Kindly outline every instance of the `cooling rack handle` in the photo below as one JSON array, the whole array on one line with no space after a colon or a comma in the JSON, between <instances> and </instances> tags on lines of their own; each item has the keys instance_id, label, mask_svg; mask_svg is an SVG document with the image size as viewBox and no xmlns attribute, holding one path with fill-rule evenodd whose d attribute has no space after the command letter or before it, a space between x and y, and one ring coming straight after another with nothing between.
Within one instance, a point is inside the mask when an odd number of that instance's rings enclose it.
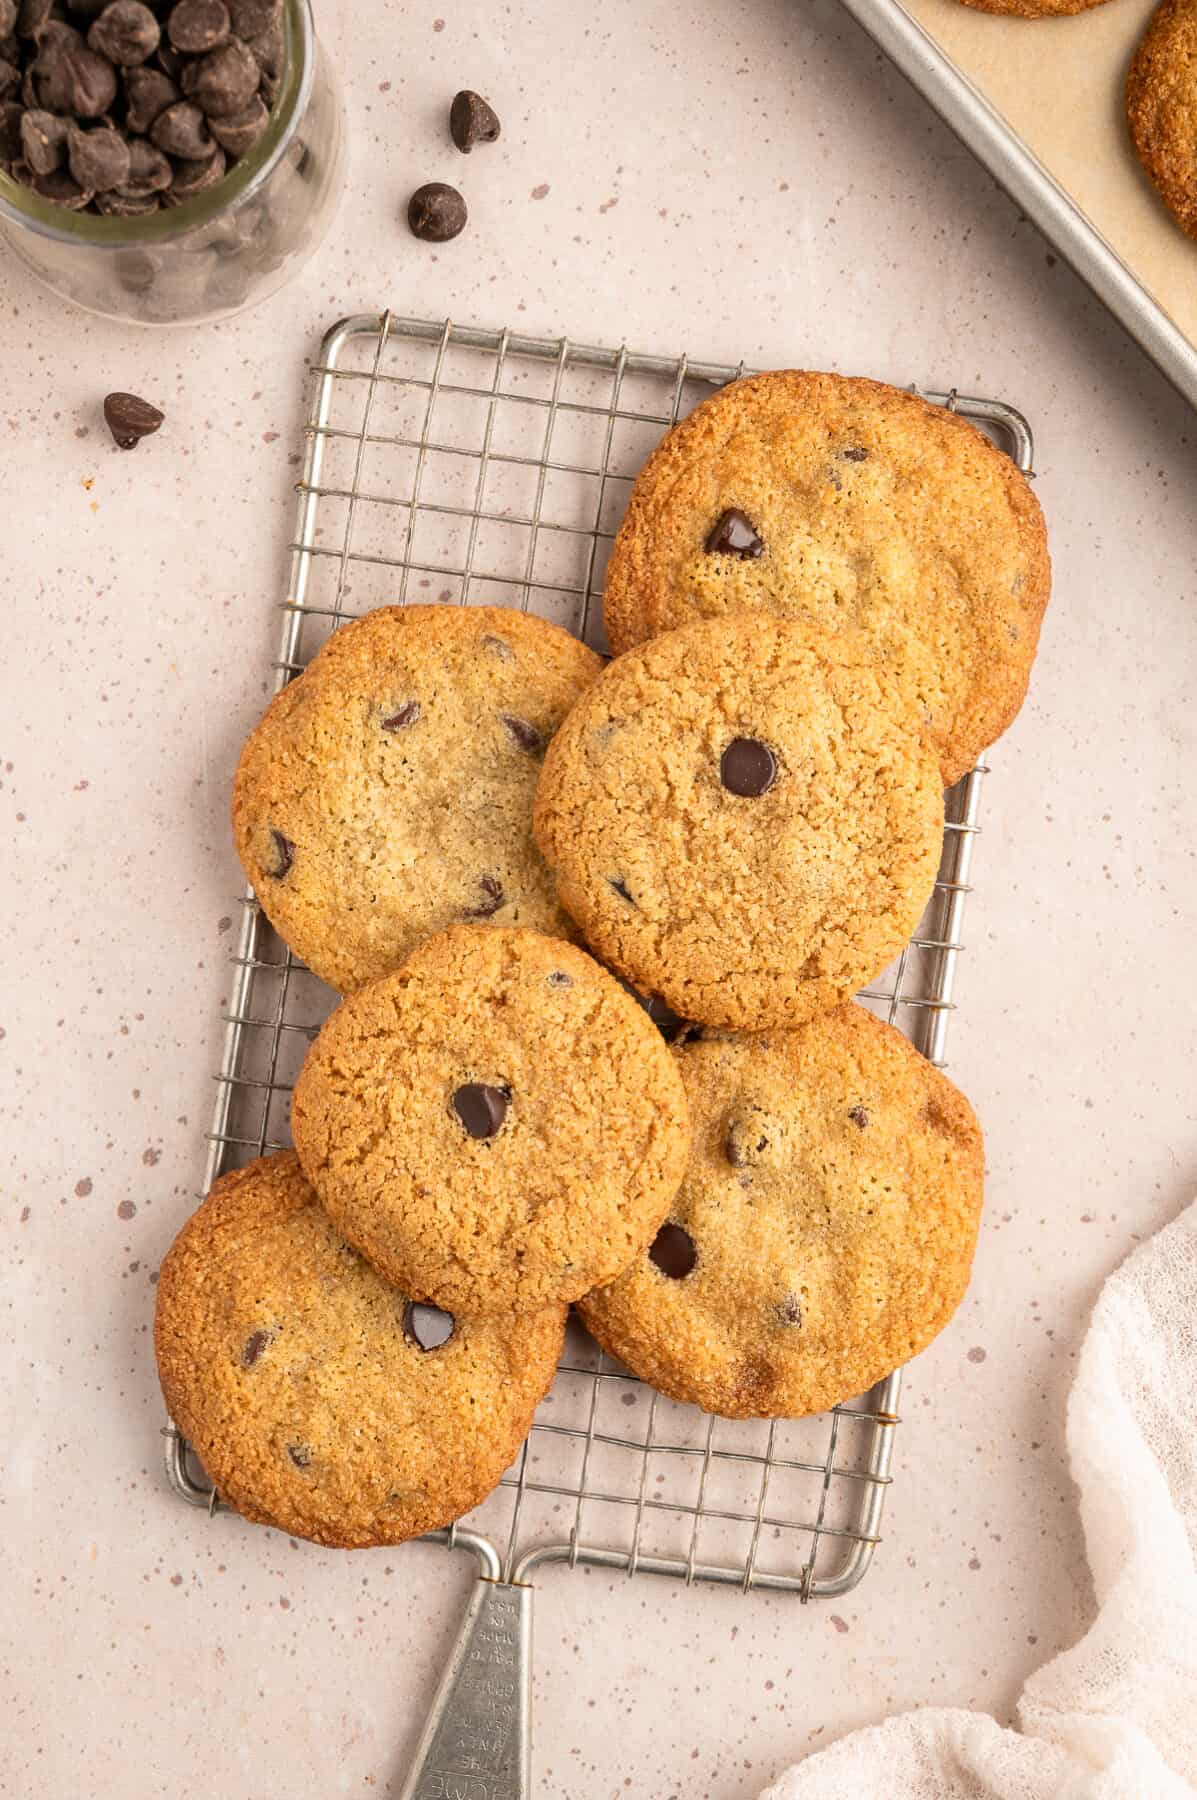
<instances>
[{"instance_id":1,"label":"cooling rack handle","mask_svg":"<svg viewBox=\"0 0 1197 1800\"><path fill-rule=\"evenodd\" d=\"M530 1702L532 1587L481 1577L475 1585L400 1800L531 1800L530 1767Z\"/></svg>"}]
</instances>

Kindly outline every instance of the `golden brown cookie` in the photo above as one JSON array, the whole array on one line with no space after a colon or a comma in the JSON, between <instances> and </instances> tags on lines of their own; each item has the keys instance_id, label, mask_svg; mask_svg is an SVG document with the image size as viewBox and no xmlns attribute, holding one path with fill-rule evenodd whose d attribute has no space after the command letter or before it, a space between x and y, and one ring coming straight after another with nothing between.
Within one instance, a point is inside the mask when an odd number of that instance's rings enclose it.
<instances>
[{"instance_id":1,"label":"golden brown cookie","mask_svg":"<svg viewBox=\"0 0 1197 1800\"><path fill-rule=\"evenodd\" d=\"M387 1276L421 1299L461 1313L500 1313L566 1303L619 1272L652 1240L686 1167L689 1131L680 1079L654 1023L613 977L573 945L519 929L460 927L425 942L395 974L354 994L330 1017L308 1055L293 1094L292 1129L302 1164L339 1229Z\"/></svg>"},{"instance_id":2,"label":"golden brown cookie","mask_svg":"<svg viewBox=\"0 0 1197 1800\"><path fill-rule=\"evenodd\" d=\"M163 1264L157 1290L155 1345L163 1390L171 1416L197 1452L221 1496L246 1517L322 1543L346 1547L396 1543L449 1523L484 1499L513 1460L553 1375L564 1335L564 1309L501 1319L456 1318L412 1302L385 1282L338 1234L307 1183L293 1152L264 1158L222 1178L180 1233Z\"/></svg>"},{"instance_id":3,"label":"golden brown cookie","mask_svg":"<svg viewBox=\"0 0 1197 1800\"><path fill-rule=\"evenodd\" d=\"M233 822L238 855L268 917L281 936L317 974L346 992L396 967L421 939L463 919L526 925L550 933L569 930L530 832L532 799L545 746L574 701L603 666L596 654L567 632L532 615L497 608L437 606L382 607L338 630L303 673L276 697L244 748L234 783Z\"/></svg>"},{"instance_id":4,"label":"golden brown cookie","mask_svg":"<svg viewBox=\"0 0 1197 1800\"><path fill-rule=\"evenodd\" d=\"M1197 0L1165 0L1153 14L1133 58L1127 78L1126 103L1128 120L1135 149L1144 167L1178 224L1191 237L1197 238Z\"/></svg>"},{"instance_id":5,"label":"golden brown cookie","mask_svg":"<svg viewBox=\"0 0 1197 1800\"><path fill-rule=\"evenodd\" d=\"M561 899L601 958L643 992L660 995L682 1019L746 1029L801 1021L846 999L879 972L908 939L933 888L941 850L943 807L938 764L911 703L856 637L814 638L798 623L744 615L694 622L627 653L610 665L576 705L548 751L536 801L536 838L558 877Z\"/></svg>"},{"instance_id":6,"label":"golden brown cookie","mask_svg":"<svg viewBox=\"0 0 1197 1800\"><path fill-rule=\"evenodd\" d=\"M962 0L962 3L974 9L1005 16L1013 16L1030 19L1062 17L1075 15L1105 3L1105 0Z\"/></svg>"},{"instance_id":7,"label":"golden brown cookie","mask_svg":"<svg viewBox=\"0 0 1197 1800\"><path fill-rule=\"evenodd\" d=\"M792 618L825 633L860 630L880 662L917 703L939 755L945 786L958 779L1013 720L1025 696L1051 579L1042 514L1024 476L975 426L942 408L878 382L785 370L753 376L722 389L667 435L638 476L608 567L604 602L608 636L616 653L692 619L751 611Z\"/></svg>"},{"instance_id":8,"label":"golden brown cookie","mask_svg":"<svg viewBox=\"0 0 1197 1800\"><path fill-rule=\"evenodd\" d=\"M983 1152L980 1129L965 1097L894 1029L851 1004L794 1032L693 1041L676 1052L692 1113L693 1145L687 1177L655 1242L620 1279L580 1302L582 1317L602 1345L628 1368L672 1397L730 1417L800 1416L856 1396L921 1350L948 1321L967 1288L982 1202Z\"/></svg>"}]
</instances>

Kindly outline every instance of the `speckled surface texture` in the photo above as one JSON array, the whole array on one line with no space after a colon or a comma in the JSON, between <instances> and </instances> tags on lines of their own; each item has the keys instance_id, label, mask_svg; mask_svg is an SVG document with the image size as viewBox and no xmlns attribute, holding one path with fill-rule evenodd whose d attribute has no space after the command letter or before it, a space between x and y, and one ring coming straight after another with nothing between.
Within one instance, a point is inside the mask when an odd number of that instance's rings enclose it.
<instances>
[{"instance_id":1,"label":"speckled surface texture","mask_svg":"<svg viewBox=\"0 0 1197 1800\"><path fill-rule=\"evenodd\" d=\"M6 528L0 818L6 973L0 1005L8 1378L3 1389L6 1738L0 1792L32 1800L84 1795L396 1794L465 1594L471 1569L433 1547L339 1555L180 1508L158 1476L160 1407L150 1345L154 1272L200 1183L238 877L226 820L236 750L263 704L274 645L301 404L296 366L335 317L389 300L406 311L759 364L803 363L1008 397L1032 416L1057 579L1031 693L988 782L950 1065L984 1123L991 1171L974 1286L955 1321L908 1375L885 1545L857 1593L822 1605L555 1568L539 1582L536 1681L538 1794L554 1800L641 1794L747 1800L788 1760L888 1710L928 1701L988 1708L1004 1719L1028 1670L1077 1634L1090 1608L1080 1533L1062 1453L1062 1414L1082 1324L1105 1273L1190 1196L1197 1158L1193 1089L1195 758L1197 452L1193 417L831 1L750 0L713 15L671 3L586 10L374 7L367 29L326 1L322 18L353 108L353 171L343 213L316 264L261 312L196 336L138 335L66 312L3 257L0 446ZM399 217L412 187L458 178L474 209L469 234L438 251L410 241ZM123 458L108 444L98 404L108 388L137 388L169 413L161 435ZM505 136L462 160L441 137L444 104L465 83L494 100Z\"/></svg>"}]
</instances>

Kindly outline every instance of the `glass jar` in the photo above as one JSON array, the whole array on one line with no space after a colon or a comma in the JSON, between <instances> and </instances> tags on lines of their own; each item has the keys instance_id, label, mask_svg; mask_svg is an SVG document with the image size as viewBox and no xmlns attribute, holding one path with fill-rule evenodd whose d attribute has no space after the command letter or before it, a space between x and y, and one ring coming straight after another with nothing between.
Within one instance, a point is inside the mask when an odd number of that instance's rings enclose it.
<instances>
[{"instance_id":1,"label":"glass jar","mask_svg":"<svg viewBox=\"0 0 1197 1800\"><path fill-rule=\"evenodd\" d=\"M344 170L344 122L339 90L314 30L310 0L284 0L286 62L279 91L263 136L218 185L180 205L137 220L64 211L0 172L0 233L20 259L54 291L89 311L135 323L183 325L228 316L276 291L302 266L324 236L339 198Z\"/></svg>"}]
</instances>

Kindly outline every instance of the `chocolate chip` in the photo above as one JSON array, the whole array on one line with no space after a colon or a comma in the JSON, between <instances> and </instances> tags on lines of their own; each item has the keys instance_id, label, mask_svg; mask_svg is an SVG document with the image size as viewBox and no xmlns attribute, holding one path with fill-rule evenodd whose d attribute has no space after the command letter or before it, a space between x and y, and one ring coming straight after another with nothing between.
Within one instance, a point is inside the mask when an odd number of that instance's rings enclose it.
<instances>
[{"instance_id":1,"label":"chocolate chip","mask_svg":"<svg viewBox=\"0 0 1197 1800\"><path fill-rule=\"evenodd\" d=\"M161 38L160 26L152 11L139 0L111 0L90 27L87 37L88 46L121 68L141 66L156 50Z\"/></svg>"},{"instance_id":2,"label":"chocolate chip","mask_svg":"<svg viewBox=\"0 0 1197 1800\"><path fill-rule=\"evenodd\" d=\"M158 149L174 157L190 160L204 159L212 155L216 147L208 128L207 121L201 108L190 101L179 101L165 108L154 120L149 134L152 142Z\"/></svg>"},{"instance_id":3,"label":"chocolate chip","mask_svg":"<svg viewBox=\"0 0 1197 1800\"><path fill-rule=\"evenodd\" d=\"M504 892L501 884L497 878L487 875L479 877L479 885L486 898L473 908L467 909L464 916L468 918L481 919L493 916L504 903Z\"/></svg>"},{"instance_id":4,"label":"chocolate chip","mask_svg":"<svg viewBox=\"0 0 1197 1800\"><path fill-rule=\"evenodd\" d=\"M763 1115L751 1113L732 1120L728 1127L725 1142L725 1152L728 1160L734 1167L741 1168L752 1165L768 1148L768 1136L762 1126Z\"/></svg>"},{"instance_id":5,"label":"chocolate chip","mask_svg":"<svg viewBox=\"0 0 1197 1800\"><path fill-rule=\"evenodd\" d=\"M201 55L224 45L230 37L231 23L229 11L223 0L179 0L168 16L167 29L171 44L179 53Z\"/></svg>"},{"instance_id":6,"label":"chocolate chip","mask_svg":"<svg viewBox=\"0 0 1197 1800\"><path fill-rule=\"evenodd\" d=\"M164 420L164 414L147 401L126 392L113 392L106 396L104 403L104 417L116 444L121 450L131 450L144 438L158 431ZM280 847L287 842L279 833L273 833Z\"/></svg>"},{"instance_id":7,"label":"chocolate chip","mask_svg":"<svg viewBox=\"0 0 1197 1800\"><path fill-rule=\"evenodd\" d=\"M846 448L842 453L843 459L859 463L868 459L869 453L868 449L863 447Z\"/></svg>"},{"instance_id":8,"label":"chocolate chip","mask_svg":"<svg viewBox=\"0 0 1197 1800\"><path fill-rule=\"evenodd\" d=\"M132 218L152 216L160 210L159 195L135 196L125 191L96 195L95 203L99 213L106 216ZM128 292L146 293L154 284L157 268L148 264L150 272L145 275L146 261L136 261L124 265L117 271L121 284ZM133 279L128 278L132 271Z\"/></svg>"},{"instance_id":9,"label":"chocolate chip","mask_svg":"<svg viewBox=\"0 0 1197 1800\"><path fill-rule=\"evenodd\" d=\"M127 102L125 121L127 131L136 135L146 134L161 114L181 100L180 91L174 82L158 69L141 67L127 70L123 76Z\"/></svg>"},{"instance_id":10,"label":"chocolate chip","mask_svg":"<svg viewBox=\"0 0 1197 1800\"><path fill-rule=\"evenodd\" d=\"M456 1323L452 1315L433 1306L419 1303L408 1303L404 1312L404 1329L406 1334L422 1351L427 1352L440 1348L452 1338L456 1329Z\"/></svg>"},{"instance_id":11,"label":"chocolate chip","mask_svg":"<svg viewBox=\"0 0 1197 1800\"><path fill-rule=\"evenodd\" d=\"M17 0L0 0L0 39L7 39L15 34L20 8Z\"/></svg>"},{"instance_id":12,"label":"chocolate chip","mask_svg":"<svg viewBox=\"0 0 1197 1800\"><path fill-rule=\"evenodd\" d=\"M163 39L154 59L158 66L168 77L177 82L181 76L184 60L167 41Z\"/></svg>"},{"instance_id":13,"label":"chocolate chip","mask_svg":"<svg viewBox=\"0 0 1197 1800\"><path fill-rule=\"evenodd\" d=\"M279 24L282 16L283 0L226 0L234 33L243 40L252 40Z\"/></svg>"},{"instance_id":14,"label":"chocolate chip","mask_svg":"<svg viewBox=\"0 0 1197 1800\"><path fill-rule=\"evenodd\" d=\"M482 640L483 647L492 654L498 656L500 660L509 661L513 659L515 654L510 644L500 637L493 635L487 635Z\"/></svg>"},{"instance_id":15,"label":"chocolate chip","mask_svg":"<svg viewBox=\"0 0 1197 1800\"><path fill-rule=\"evenodd\" d=\"M243 113L258 90L261 72L252 52L236 38L185 67L181 83L184 93L198 104L209 118L229 117Z\"/></svg>"},{"instance_id":16,"label":"chocolate chip","mask_svg":"<svg viewBox=\"0 0 1197 1800\"><path fill-rule=\"evenodd\" d=\"M706 539L705 550L709 553L730 554L745 560L758 558L763 554L764 544L746 515L741 510L733 508L724 512Z\"/></svg>"},{"instance_id":17,"label":"chocolate chip","mask_svg":"<svg viewBox=\"0 0 1197 1800\"><path fill-rule=\"evenodd\" d=\"M801 1305L797 1296L791 1293L777 1306L776 1312L779 1322L787 1326L795 1327L801 1325L802 1321Z\"/></svg>"},{"instance_id":18,"label":"chocolate chip","mask_svg":"<svg viewBox=\"0 0 1197 1800\"><path fill-rule=\"evenodd\" d=\"M21 0L16 28L17 34L28 37L37 37L51 19L53 7L53 0Z\"/></svg>"},{"instance_id":19,"label":"chocolate chip","mask_svg":"<svg viewBox=\"0 0 1197 1800\"><path fill-rule=\"evenodd\" d=\"M269 121L269 110L256 94L245 111L227 118L212 118L209 122L212 135L218 144L233 158L246 155L261 136Z\"/></svg>"},{"instance_id":20,"label":"chocolate chip","mask_svg":"<svg viewBox=\"0 0 1197 1800\"><path fill-rule=\"evenodd\" d=\"M848 1117L862 1130L868 1127L869 1121L869 1114L863 1105L859 1104L848 1110Z\"/></svg>"},{"instance_id":21,"label":"chocolate chip","mask_svg":"<svg viewBox=\"0 0 1197 1800\"><path fill-rule=\"evenodd\" d=\"M721 758L720 773L722 784L727 791L740 797L761 797L771 788L776 778L777 766L773 752L764 744L752 738L735 738L725 749Z\"/></svg>"},{"instance_id":22,"label":"chocolate chip","mask_svg":"<svg viewBox=\"0 0 1197 1800\"><path fill-rule=\"evenodd\" d=\"M450 111L450 134L457 148L468 155L477 142L489 143L498 139L501 129L499 119L487 102L473 90L461 90L453 99Z\"/></svg>"},{"instance_id":23,"label":"chocolate chip","mask_svg":"<svg viewBox=\"0 0 1197 1800\"><path fill-rule=\"evenodd\" d=\"M608 878L608 884L620 897L633 906L637 905L625 882L622 878Z\"/></svg>"},{"instance_id":24,"label":"chocolate chip","mask_svg":"<svg viewBox=\"0 0 1197 1800\"><path fill-rule=\"evenodd\" d=\"M287 1446L287 1452L291 1461L297 1469L303 1470L310 1466L312 1459L312 1452L308 1446L300 1444L292 1444Z\"/></svg>"},{"instance_id":25,"label":"chocolate chip","mask_svg":"<svg viewBox=\"0 0 1197 1800\"><path fill-rule=\"evenodd\" d=\"M1 102L0 107L0 163L12 163L22 158L21 128L25 113L19 102Z\"/></svg>"},{"instance_id":26,"label":"chocolate chip","mask_svg":"<svg viewBox=\"0 0 1197 1800\"><path fill-rule=\"evenodd\" d=\"M560 988L565 988L573 985L573 978L565 971L557 970L551 972L547 978L548 984L553 987Z\"/></svg>"},{"instance_id":27,"label":"chocolate chip","mask_svg":"<svg viewBox=\"0 0 1197 1800\"><path fill-rule=\"evenodd\" d=\"M464 229L468 215L464 198L456 189L444 183L434 182L423 185L413 193L408 204L408 224L413 235L424 241L438 243L451 241Z\"/></svg>"},{"instance_id":28,"label":"chocolate chip","mask_svg":"<svg viewBox=\"0 0 1197 1800\"><path fill-rule=\"evenodd\" d=\"M47 111L35 109L25 112L21 124L21 145L24 159L34 175L49 175L65 164L71 122Z\"/></svg>"},{"instance_id":29,"label":"chocolate chip","mask_svg":"<svg viewBox=\"0 0 1197 1800\"><path fill-rule=\"evenodd\" d=\"M641 1008L657 1027L663 1037L670 1042L676 1041L689 1028L689 1024L673 1011L660 996L644 994L628 981L611 971L621 987Z\"/></svg>"},{"instance_id":30,"label":"chocolate chip","mask_svg":"<svg viewBox=\"0 0 1197 1800\"><path fill-rule=\"evenodd\" d=\"M34 176L31 184L35 192L50 203L72 211L82 211L95 197L91 191L80 188L68 171L60 170L44 176Z\"/></svg>"},{"instance_id":31,"label":"chocolate chip","mask_svg":"<svg viewBox=\"0 0 1197 1800\"><path fill-rule=\"evenodd\" d=\"M276 87L281 81L286 61L286 42L280 19L276 21L260 33L250 35L239 33L246 43L262 73L262 93L269 103L273 103Z\"/></svg>"},{"instance_id":32,"label":"chocolate chip","mask_svg":"<svg viewBox=\"0 0 1197 1800\"><path fill-rule=\"evenodd\" d=\"M381 721L381 729L388 732L395 732L410 726L420 717L421 709L420 702L414 699L405 703L393 714Z\"/></svg>"},{"instance_id":33,"label":"chocolate chip","mask_svg":"<svg viewBox=\"0 0 1197 1800\"><path fill-rule=\"evenodd\" d=\"M500 714L502 721L520 749L530 754L540 753L544 746L544 738L538 727L514 715Z\"/></svg>"},{"instance_id":34,"label":"chocolate chip","mask_svg":"<svg viewBox=\"0 0 1197 1800\"><path fill-rule=\"evenodd\" d=\"M271 835L276 851L276 863L274 868L266 871L275 879L281 880L288 874L293 864L296 847L295 843L278 830L272 828Z\"/></svg>"},{"instance_id":35,"label":"chocolate chip","mask_svg":"<svg viewBox=\"0 0 1197 1800\"><path fill-rule=\"evenodd\" d=\"M242 1366L248 1369L255 1365L273 1338L274 1333L266 1329L259 1329L252 1333L244 1345L241 1356Z\"/></svg>"},{"instance_id":36,"label":"chocolate chip","mask_svg":"<svg viewBox=\"0 0 1197 1800\"><path fill-rule=\"evenodd\" d=\"M80 120L99 117L110 111L117 94L117 77L112 63L80 42L59 44L53 50L45 42L34 68L35 88L40 105L48 110Z\"/></svg>"},{"instance_id":37,"label":"chocolate chip","mask_svg":"<svg viewBox=\"0 0 1197 1800\"><path fill-rule=\"evenodd\" d=\"M217 146L212 155L198 159L174 159L172 182L166 196L168 203L181 202L209 189L222 180L227 168L225 152Z\"/></svg>"},{"instance_id":38,"label":"chocolate chip","mask_svg":"<svg viewBox=\"0 0 1197 1800\"><path fill-rule=\"evenodd\" d=\"M478 1083L469 1083L458 1088L452 1096L452 1108L470 1137L479 1140L491 1138L499 1131L505 1119L510 1101L509 1089Z\"/></svg>"},{"instance_id":39,"label":"chocolate chip","mask_svg":"<svg viewBox=\"0 0 1197 1800\"><path fill-rule=\"evenodd\" d=\"M81 187L96 193L104 193L123 187L128 181L131 165L130 146L115 129L106 126L86 131L71 123L68 142L68 161L71 174Z\"/></svg>"},{"instance_id":40,"label":"chocolate chip","mask_svg":"<svg viewBox=\"0 0 1197 1800\"><path fill-rule=\"evenodd\" d=\"M19 94L21 85L21 72L18 66L5 59L0 59L0 100L8 100L14 98Z\"/></svg>"},{"instance_id":41,"label":"chocolate chip","mask_svg":"<svg viewBox=\"0 0 1197 1800\"><path fill-rule=\"evenodd\" d=\"M171 163L164 153L144 139L135 139L130 144L130 166L128 178L119 191L119 198L128 201L141 201L156 196L170 187L174 175Z\"/></svg>"},{"instance_id":42,"label":"chocolate chip","mask_svg":"<svg viewBox=\"0 0 1197 1800\"><path fill-rule=\"evenodd\" d=\"M697 1259L696 1247L689 1233L677 1224L667 1222L660 1229L649 1250L649 1257L655 1266L671 1279L683 1279L694 1269Z\"/></svg>"}]
</instances>

